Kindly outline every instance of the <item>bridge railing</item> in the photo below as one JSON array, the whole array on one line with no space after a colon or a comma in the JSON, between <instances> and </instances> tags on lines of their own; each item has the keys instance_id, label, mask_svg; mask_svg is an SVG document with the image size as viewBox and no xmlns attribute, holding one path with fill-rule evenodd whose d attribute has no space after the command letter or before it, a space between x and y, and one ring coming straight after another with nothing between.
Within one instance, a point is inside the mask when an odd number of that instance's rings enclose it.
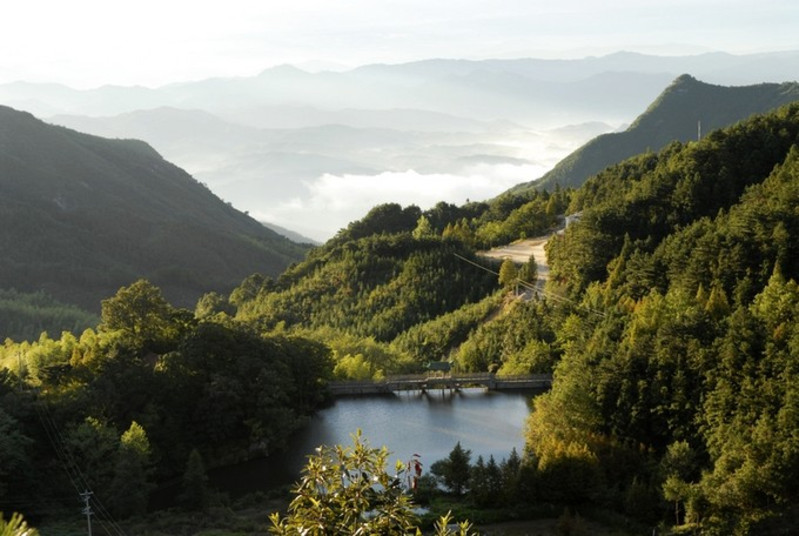
<instances>
[{"instance_id":1,"label":"bridge railing","mask_svg":"<svg viewBox=\"0 0 799 536\"><path fill-rule=\"evenodd\" d=\"M552 375L548 374L514 375L497 375L490 373L468 373L456 374L448 373L444 374L427 373L421 374L391 375L381 380L349 380L330 382L332 391L355 391L361 389L365 390L371 388L376 389L382 387L387 390L391 387L399 388L430 383L468 384L472 383L486 385L522 383L534 383L544 385L550 384L552 380Z\"/></svg>"}]
</instances>

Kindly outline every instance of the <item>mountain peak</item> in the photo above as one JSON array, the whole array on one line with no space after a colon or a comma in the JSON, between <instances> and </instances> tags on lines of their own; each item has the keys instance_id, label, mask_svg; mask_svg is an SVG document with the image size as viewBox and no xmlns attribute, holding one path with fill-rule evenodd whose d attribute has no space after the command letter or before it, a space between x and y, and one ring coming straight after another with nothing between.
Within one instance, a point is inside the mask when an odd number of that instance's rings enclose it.
<instances>
[{"instance_id":1,"label":"mountain peak","mask_svg":"<svg viewBox=\"0 0 799 536\"><path fill-rule=\"evenodd\" d=\"M263 70L258 76L260 77L277 75L288 76L299 76L311 74L291 64L280 64Z\"/></svg>"},{"instance_id":2,"label":"mountain peak","mask_svg":"<svg viewBox=\"0 0 799 536\"><path fill-rule=\"evenodd\" d=\"M747 86L721 86L705 83L688 74L682 74L675 79L624 132L605 134L593 139L569 155L539 180L519 185L511 190L516 192L531 188L551 188L555 185L578 187L591 176L614 164L647 150L658 151L673 141L685 142L697 139L700 135L735 123L754 114L764 113L789 103L799 100L799 83L765 83Z\"/></svg>"},{"instance_id":3,"label":"mountain peak","mask_svg":"<svg viewBox=\"0 0 799 536\"><path fill-rule=\"evenodd\" d=\"M700 83L698 79L689 74L682 74L676 78L672 84L672 86L676 86L693 84Z\"/></svg>"}]
</instances>

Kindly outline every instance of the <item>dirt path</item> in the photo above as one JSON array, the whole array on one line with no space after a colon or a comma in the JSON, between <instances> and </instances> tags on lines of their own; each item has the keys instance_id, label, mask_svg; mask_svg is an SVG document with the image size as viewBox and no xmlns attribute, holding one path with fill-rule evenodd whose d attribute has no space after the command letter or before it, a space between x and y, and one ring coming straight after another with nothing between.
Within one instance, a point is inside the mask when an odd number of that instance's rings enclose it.
<instances>
[{"instance_id":1,"label":"dirt path","mask_svg":"<svg viewBox=\"0 0 799 536\"><path fill-rule=\"evenodd\" d=\"M502 260L509 258L519 265L527 262L532 255L536 261L538 277L536 287L542 291L549 278L550 272L545 250L545 246L551 237L557 234L562 234L567 226L581 218L582 212L561 217L558 227L549 234L529 239L525 239L477 253L478 255L490 258Z\"/></svg>"},{"instance_id":2,"label":"dirt path","mask_svg":"<svg viewBox=\"0 0 799 536\"><path fill-rule=\"evenodd\" d=\"M538 281L537 285L541 289L549 277L549 268L544 247L554 233L544 236L516 241L510 244L493 248L487 251L478 252L478 255L501 260L509 258L518 264L525 264L532 255L537 265Z\"/></svg>"},{"instance_id":3,"label":"dirt path","mask_svg":"<svg viewBox=\"0 0 799 536\"><path fill-rule=\"evenodd\" d=\"M518 264L523 264L527 262L532 255L535 259L538 270L538 276L539 280L544 280L548 279L549 271L544 247L551 235L547 236L521 240L510 244L494 248L488 251L478 252L479 255L500 260L509 258Z\"/></svg>"}]
</instances>

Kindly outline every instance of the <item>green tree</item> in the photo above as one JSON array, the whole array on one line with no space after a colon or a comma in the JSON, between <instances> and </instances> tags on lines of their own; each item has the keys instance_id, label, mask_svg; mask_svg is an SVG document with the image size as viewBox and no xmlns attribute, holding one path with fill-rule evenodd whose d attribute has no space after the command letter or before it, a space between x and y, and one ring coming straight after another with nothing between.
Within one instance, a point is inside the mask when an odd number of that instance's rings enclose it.
<instances>
[{"instance_id":1,"label":"green tree","mask_svg":"<svg viewBox=\"0 0 799 536\"><path fill-rule=\"evenodd\" d=\"M196 305L194 314L197 319L206 319L215 315L222 313L232 316L235 314L235 308L230 302L217 292L209 292L200 297Z\"/></svg>"},{"instance_id":2,"label":"green tree","mask_svg":"<svg viewBox=\"0 0 799 536\"><path fill-rule=\"evenodd\" d=\"M502 504L503 498L503 488L502 475L500 467L496 462L492 454L486 463L482 456L478 456L476 463L470 468L469 491L469 495L476 505L484 507L496 506Z\"/></svg>"},{"instance_id":3,"label":"green tree","mask_svg":"<svg viewBox=\"0 0 799 536\"><path fill-rule=\"evenodd\" d=\"M505 258L502 263L499 270L499 284L505 288L509 288L515 285L518 279L518 270L514 262L509 258Z\"/></svg>"},{"instance_id":4,"label":"green tree","mask_svg":"<svg viewBox=\"0 0 799 536\"><path fill-rule=\"evenodd\" d=\"M488 477L485 463L482 455L479 455L475 463L471 468L470 475L470 499L479 507L486 507L490 505L492 500Z\"/></svg>"},{"instance_id":5,"label":"green tree","mask_svg":"<svg viewBox=\"0 0 799 536\"><path fill-rule=\"evenodd\" d=\"M496 505L501 504L501 502L503 491L503 485L502 472L493 455L489 455L489 458L486 464L486 472L488 488L493 499L492 504Z\"/></svg>"},{"instance_id":6,"label":"green tree","mask_svg":"<svg viewBox=\"0 0 799 536\"><path fill-rule=\"evenodd\" d=\"M716 319L724 317L728 315L730 311L730 307L728 299L722 287L718 285L714 285L708 298L705 305L705 311Z\"/></svg>"},{"instance_id":7,"label":"green tree","mask_svg":"<svg viewBox=\"0 0 799 536\"><path fill-rule=\"evenodd\" d=\"M122 435L116 457L115 473L112 484L110 503L115 514L123 518L142 514L146 512L149 495L152 486L149 480L151 469L151 448L149 440L143 427L134 421Z\"/></svg>"},{"instance_id":8,"label":"green tree","mask_svg":"<svg viewBox=\"0 0 799 536\"><path fill-rule=\"evenodd\" d=\"M686 441L678 441L669 445L665 455L661 461L661 470L665 478L662 489L664 498L674 503L675 523L680 525L680 504L684 505L692 496L693 488L690 482L697 470L696 454Z\"/></svg>"},{"instance_id":9,"label":"green tree","mask_svg":"<svg viewBox=\"0 0 799 536\"><path fill-rule=\"evenodd\" d=\"M208 484L208 478L201 455L197 449L193 449L188 458L185 471L182 480L182 492L179 497L180 504L187 510L198 511L206 511L209 505L210 499L210 490Z\"/></svg>"},{"instance_id":10,"label":"green tree","mask_svg":"<svg viewBox=\"0 0 799 536\"><path fill-rule=\"evenodd\" d=\"M275 513L270 516L272 524L271 533L281 536L368 535L418 534L418 520L413 511L413 504L403 484L405 468L401 462L397 462L394 473L387 472L386 465L389 454L386 448L371 448L358 431L353 437L353 446L322 446L317 449L317 454L310 457L285 516ZM465 536L470 534L469 524L462 524L455 534L447 528L451 520L448 515L437 523L437 534L443 536L458 534Z\"/></svg>"},{"instance_id":11,"label":"green tree","mask_svg":"<svg viewBox=\"0 0 799 536\"><path fill-rule=\"evenodd\" d=\"M100 496L110 495L110 488L115 469L115 457L119 447L119 432L112 427L93 417L87 417L80 424L69 429L65 436L65 445L71 457L78 461L81 471L86 475L90 475L92 490Z\"/></svg>"},{"instance_id":12,"label":"green tree","mask_svg":"<svg viewBox=\"0 0 799 536\"><path fill-rule=\"evenodd\" d=\"M269 291L273 290L275 286L274 282L271 278L255 273L245 278L239 286L230 293L229 302L236 307L241 307L243 304L256 298L260 292Z\"/></svg>"},{"instance_id":13,"label":"green tree","mask_svg":"<svg viewBox=\"0 0 799 536\"><path fill-rule=\"evenodd\" d=\"M514 447L507 459L503 459L499 466L501 475L503 498L506 503L511 504L519 501L519 496L521 463L521 459L515 447Z\"/></svg>"},{"instance_id":14,"label":"green tree","mask_svg":"<svg viewBox=\"0 0 799 536\"><path fill-rule=\"evenodd\" d=\"M33 441L21 432L19 422L0 407L0 503L19 495L21 486L25 480L23 476L31 470L31 463L29 449Z\"/></svg>"},{"instance_id":15,"label":"green tree","mask_svg":"<svg viewBox=\"0 0 799 536\"><path fill-rule=\"evenodd\" d=\"M557 196L551 196L547 202L545 210L546 215L549 220L554 220L560 212L561 208L559 205L558 198Z\"/></svg>"},{"instance_id":16,"label":"green tree","mask_svg":"<svg viewBox=\"0 0 799 536\"><path fill-rule=\"evenodd\" d=\"M518 273L518 278L527 283L534 284L538 277L538 267L534 256L532 254L528 260L521 268Z\"/></svg>"},{"instance_id":17,"label":"green tree","mask_svg":"<svg viewBox=\"0 0 799 536\"><path fill-rule=\"evenodd\" d=\"M446 459L436 461L431 465L430 470L451 492L458 496L462 495L467 488L469 483L471 468L470 463L471 455L471 451L464 449L458 441L455 446Z\"/></svg>"},{"instance_id":18,"label":"green tree","mask_svg":"<svg viewBox=\"0 0 799 536\"><path fill-rule=\"evenodd\" d=\"M430 237L435 235L434 231L429 219L425 215L421 215L418 220L416 228L413 230L412 235L415 239L420 239Z\"/></svg>"},{"instance_id":19,"label":"green tree","mask_svg":"<svg viewBox=\"0 0 799 536\"><path fill-rule=\"evenodd\" d=\"M111 331L119 330L129 336L134 343L143 346L163 341L167 335L172 308L163 297L160 289L145 279L141 279L127 287L121 287L115 296L102 301L100 330Z\"/></svg>"}]
</instances>

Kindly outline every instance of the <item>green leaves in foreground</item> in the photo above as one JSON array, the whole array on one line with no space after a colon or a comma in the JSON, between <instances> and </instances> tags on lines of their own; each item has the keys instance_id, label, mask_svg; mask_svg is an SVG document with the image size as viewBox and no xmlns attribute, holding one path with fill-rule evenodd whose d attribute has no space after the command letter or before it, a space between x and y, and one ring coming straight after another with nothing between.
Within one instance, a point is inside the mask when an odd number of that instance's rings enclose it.
<instances>
[{"instance_id":1,"label":"green leaves in foreground","mask_svg":"<svg viewBox=\"0 0 799 536\"><path fill-rule=\"evenodd\" d=\"M322 446L317 449L317 454L310 457L285 518L276 513L271 516L273 534L283 536L303 535L308 536L340 534L368 535L420 534L412 500L405 488L405 466L397 461L394 474L388 473L385 468L389 452L385 447L377 449L371 448L358 431L353 437L353 446ZM456 533L450 529L450 518L447 514L436 525L436 534L440 536L460 535L465 536L472 534L469 523L458 524Z\"/></svg>"},{"instance_id":2,"label":"green leaves in foreground","mask_svg":"<svg viewBox=\"0 0 799 536\"><path fill-rule=\"evenodd\" d=\"M0 536L38 536L39 532L33 528L29 528L26 522L21 514L16 513L11 516L10 520L6 521L0 514Z\"/></svg>"}]
</instances>

